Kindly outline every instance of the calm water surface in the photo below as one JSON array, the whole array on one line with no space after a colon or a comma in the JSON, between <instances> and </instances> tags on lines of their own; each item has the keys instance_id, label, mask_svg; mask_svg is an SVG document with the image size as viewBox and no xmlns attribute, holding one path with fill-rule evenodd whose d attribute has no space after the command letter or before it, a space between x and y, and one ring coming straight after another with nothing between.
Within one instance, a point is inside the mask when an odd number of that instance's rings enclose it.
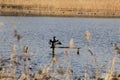
<instances>
[{"instance_id":1,"label":"calm water surface","mask_svg":"<svg viewBox=\"0 0 120 80\"><path fill-rule=\"evenodd\" d=\"M91 54L87 51L88 47L89 47L96 56L97 60L97 63L101 69L105 69L107 66L101 67L102 65L107 64L111 60L113 55L115 52L112 44L120 41L120 36L119 38L120 32L120 19L104 18L77 18L51 17L2 17L1 15L0 20L0 24L2 23L5 25L1 25L0 28L0 38L1 36L0 45L0 52L5 56L3 57L7 57L10 55L11 51L11 47L13 44L17 44L18 49L16 54L22 54L22 51L19 50L25 45L27 45L29 48L29 52L31 52L35 55L35 59L33 60L37 63L44 64L49 64L51 60L51 51L50 46L48 43L50 38L51 40L53 36L54 36L62 42L62 45L60 46L68 46L69 44L70 39L73 38L74 42L74 46L79 46L81 47L80 51L80 55L77 55L76 50L68 50L68 54L67 56L65 55L64 54L65 49L56 49L56 55L58 59L58 61L57 65L65 65L69 64L74 71L74 74L80 74L85 68L83 67L88 66L91 70L91 68L95 68L94 60L94 56L90 55ZM21 42L20 43L16 41L17 40L13 38L15 28L17 30L19 34L23 37ZM86 45L85 38L85 32L86 30L90 31L91 35L91 38L89 42L89 46ZM119 64L119 60L118 58L117 64Z\"/></svg>"}]
</instances>

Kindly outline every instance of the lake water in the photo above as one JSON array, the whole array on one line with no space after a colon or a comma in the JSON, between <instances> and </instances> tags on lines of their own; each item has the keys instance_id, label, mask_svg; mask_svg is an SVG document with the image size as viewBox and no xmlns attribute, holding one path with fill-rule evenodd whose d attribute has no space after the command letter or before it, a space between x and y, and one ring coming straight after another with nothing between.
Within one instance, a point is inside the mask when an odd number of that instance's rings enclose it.
<instances>
[{"instance_id":1,"label":"lake water","mask_svg":"<svg viewBox=\"0 0 120 80\"><path fill-rule=\"evenodd\" d=\"M73 70L75 75L78 75L85 71L84 70L86 65L89 69L87 70L90 70L95 67L94 58L95 57L88 52L89 47L96 56L99 68L104 70L108 67L107 65L110 61L115 53L115 51L112 44L120 41L120 19L118 18L81 18L53 17L12 17L6 16L8 17L1 16L0 19L0 38L1 36L0 45L0 51L4 57L9 57L9 56L11 52L11 46L14 44L18 45L17 46L17 50L16 54L22 54L22 51L19 50L25 45L29 47L29 52L32 52L35 56L34 60L35 62L40 64L41 65L49 65L51 60L51 51L49 43L48 45L49 39L53 39L53 36L56 36L56 39L60 40L62 43L61 47L62 46L68 46L69 44L70 39L72 38L74 42L74 46L78 46L81 47L80 51L80 55L77 55L76 50L72 49L68 49L68 55L64 54L65 49L56 49L56 55L58 59L57 65L61 66L62 65L70 65L70 66ZM14 36L14 32L15 28L17 30L19 34L23 37L21 42L16 41L16 39L12 36ZM85 31L87 31L87 30L91 33L91 37L89 42L89 46L87 46L85 39ZM119 64L119 60L118 58L116 65L117 64ZM119 65L116 67L117 69ZM104 67L101 66L104 65Z\"/></svg>"}]
</instances>

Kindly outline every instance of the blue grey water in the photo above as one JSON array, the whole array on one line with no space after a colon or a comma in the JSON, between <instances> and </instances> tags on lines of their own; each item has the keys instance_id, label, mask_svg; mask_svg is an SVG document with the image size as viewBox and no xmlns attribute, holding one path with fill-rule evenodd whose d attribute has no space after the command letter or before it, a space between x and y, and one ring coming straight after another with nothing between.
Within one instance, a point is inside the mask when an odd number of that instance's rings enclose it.
<instances>
[{"instance_id":1,"label":"blue grey water","mask_svg":"<svg viewBox=\"0 0 120 80\"><path fill-rule=\"evenodd\" d=\"M120 40L120 19L118 18L77 18L57 17L17 17L1 16L0 19L0 38L1 36L0 43L0 54L1 52L4 57L9 57L9 56L11 52L11 46L14 44L18 45L17 46L17 50L16 54L22 54L21 48L25 45L29 47L29 52L31 52L35 55L34 60L35 62L40 64L41 65L49 65L51 60L51 51L50 46L48 43L50 38L51 40L53 36L56 36L56 39L60 40L62 43L61 47L62 46L68 46L71 38L74 40L74 46L78 46L81 47L80 51L80 55L77 55L76 50L72 49L68 50L68 55L64 54L65 49L56 49L56 55L58 59L57 65L61 66L65 65L69 65L74 71L74 74L78 75L82 73L82 70L84 73L85 66L88 66L88 68L95 68L94 57L87 51L89 47L96 56L97 60L97 65L98 65L100 69L107 67L113 56L116 53L113 47L113 43L119 42ZM14 32L15 28L22 37L22 41L18 42L13 36L14 36ZM88 47L85 40L85 31L87 31L88 30L91 34L89 43ZM116 65L117 64L119 64L119 59L118 57Z\"/></svg>"}]
</instances>

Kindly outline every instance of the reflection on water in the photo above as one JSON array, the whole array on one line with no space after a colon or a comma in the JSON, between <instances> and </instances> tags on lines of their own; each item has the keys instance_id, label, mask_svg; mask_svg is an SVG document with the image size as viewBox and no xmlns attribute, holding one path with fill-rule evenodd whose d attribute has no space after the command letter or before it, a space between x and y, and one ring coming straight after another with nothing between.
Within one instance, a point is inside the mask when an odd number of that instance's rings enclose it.
<instances>
[{"instance_id":1,"label":"reflection on water","mask_svg":"<svg viewBox=\"0 0 120 80\"><path fill-rule=\"evenodd\" d=\"M51 58L51 50L49 45L48 42L51 37L56 36L58 40L60 40L62 42L62 46L68 46L73 47L73 39L74 41L74 46L78 46L81 47L79 57L76 53L76 50L71 49L67 50L68 56L64 55L64 49L56 49L56 55L58 58L58 64L62 65L66 65L64 64L69 63L74 71L75 72L74 74L82 73L83 70L84 72L84 68L87 64L88 68L94 69L95 67L94 60L94 56L90 55L88 48L96 55L97 63L99 66L99 68L104 69L106 68L106 64L111 60L113 55L115 52L113 48L113 43L119 42L119 38L120 32L119 33L120 23L120 19L115 19L99 18L69 18L45 17L0 17L0 25L4 26L5 27L0 27L0 38L1 36L0 45L0 52L6 57L10 55L11 49L11 45L16 44L18 45L19 49L21 49L24 45L28 46L30 51L36 55L35 60L38 63L44 64L48 64L50 62ZM15 28L22 37L22 42L21 40L19 44L13 37ZM91 37L89 41L89 46L87 46L85 39L85 31L88 31L86 30L90 31L90 35ZM18 49L16 54L21 54L20 50L19 51ZM69 45L69 41L71 38L71 40ZM105 65L103 68L102 65ZM66 59L66 63L65 61Z\"/></svg>"}]
</instances>

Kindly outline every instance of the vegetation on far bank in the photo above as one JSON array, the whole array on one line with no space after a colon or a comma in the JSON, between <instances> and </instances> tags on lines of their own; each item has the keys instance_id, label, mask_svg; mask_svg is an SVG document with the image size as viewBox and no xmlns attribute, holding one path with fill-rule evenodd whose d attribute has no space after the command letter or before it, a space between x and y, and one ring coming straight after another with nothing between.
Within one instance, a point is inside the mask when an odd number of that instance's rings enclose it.
<instances>
[{"instance_id":1,"label":"vegetation on far bank","mask_svg":"<svg viewBox=\"0 0 120 80\"><path fill-rule=\"evenodd\" d=\"M120 17L120 0L114 0L116 1L112 0L68 0L70 1L66 0L23 0L25 1L21 0L0 0L0 15L16 15L20 16L18 15L27 16L75 16L88 17L86 16L91 17Z\"/></svg>"},{"instance_id":2,"label":"vegetation on far bank","mask_svg":"<svg viewBox=\"0 0 120 80\"><path fill-rule=\"evenodd\" d=\"M101 9L116 10L120 10L120 0L68 0L70 1L66 0L0 0L0 4L6 4L21 5L25 6L28 5L33 5L37 7L40 6L48 7L59 8L67 8L82 9Z\"/></svg>"}]
</instances>

